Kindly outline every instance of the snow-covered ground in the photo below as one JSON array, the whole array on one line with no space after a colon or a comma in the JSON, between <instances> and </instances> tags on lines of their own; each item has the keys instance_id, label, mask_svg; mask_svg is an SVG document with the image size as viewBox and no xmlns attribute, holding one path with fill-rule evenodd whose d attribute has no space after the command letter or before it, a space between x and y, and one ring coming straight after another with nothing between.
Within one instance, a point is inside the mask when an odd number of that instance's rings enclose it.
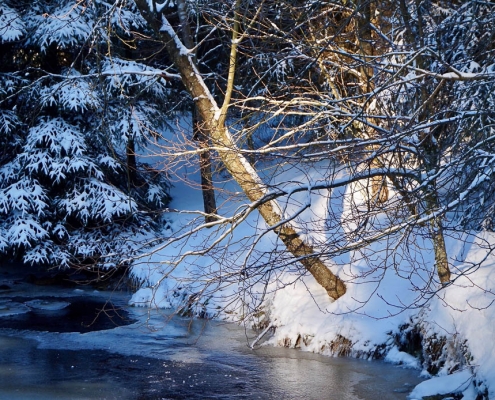
<instances>
[{"instance_id":1,"label":"snow-covered ground","mask_svg":"<svg viewBox=\"0 0 495 400\"><path fill-rule=\"evenodd\" d=\"M187 296L199 293L202 299L193 311L248 323L269 324L271 335L266 344L295 347L312 352L332 355L341 354L368 358L379 352L390 362L417 369L419 374L430 376L419 360L398 349L401 335L419 328L425 344L434 349L436 340L439 344L436 375L416 388L411 395L411 400L438 393L464 393L464 399L475 399L480 392L495 398L495 306L491 306L495 299L495 257L490 253L488 243L495 243L495 236L491 233L460 233L455 237L446 238L454 281L445 288L432 286L430 279L434 264L432 244L420 234L408 236L408 245L390 251L398 243L389 238L374 243L363 250L328 260L328 264L347 282L347 293L334 303L311 276L294 274L294 268L273 271L268 283L261 282L245 292L247 282L239 279L239 271L256 255L258 265L270 262L271 250L276 242L273 232L257 238L254 244L251 238L265 226L258 214L253 211L232 233L224 227L198 230L177 241L166 238L134 266L133 274L146 283L131 299L133 305L169 308L183 306ZM345 187L328 194L327 190L316 192L308 199L306 194L294 195L286 205L289 212L310 203L311 207L300 213L300 220L311 225L318 234L309 240L325 239L325 235L344 235L354 227L346 225L346 220ZM190 211L202 210L201 192L180 179L176 179L168 220L177 236L192 228L199 214ZM222 174L217 177L218 203L223 205L221 215L231 215L246 202L233 181L222 182ZM313 183L324 177L327 166L323 164L311 167L281 168L276 179L306 183L309 175ZM193 166L178 168L176 177L199 182L198 169ZM324 222L330 211L341 218L339 226L327 227ZM226 235L219 241L220 251L205 254L201 249L214 243L222 233Z\"/></svg>"}]
</instances>

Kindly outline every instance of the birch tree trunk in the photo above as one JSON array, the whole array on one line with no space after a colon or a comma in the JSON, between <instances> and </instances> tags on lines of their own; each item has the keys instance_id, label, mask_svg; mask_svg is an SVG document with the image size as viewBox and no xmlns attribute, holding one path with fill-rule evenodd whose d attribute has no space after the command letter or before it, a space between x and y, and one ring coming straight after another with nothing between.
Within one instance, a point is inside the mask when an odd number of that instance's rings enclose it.
<instances>
[{"instance_id":1,"label":"birch tree trunk","mask_svg":"<svg viewBox=\"0 0 495 400\"><path fill-rule=\"evenodd\" d=\"M251 165L239 150L224 122L226 109L218 106L204 82L189 51L182 43L166 18L162 14L158 20L157 15L149 9L147 0L137 0L135 1L143 16L163 42L171 60L179 72L183 83L192 97L196 101L196 105L205 126L205 131L211 135L210 139L213 145L217 147L219 155L226 168L251 201L257 201L263 198L267 193L267 188ZM278 235L286 247L326 291L331 298L335 300L345 294L346 290L344 282L329 270L315 252L314 248L305 241L290 222L285 221L280 207L275 200L270 200L261 204L258 208L259 212L266 222ZM234 40L232 46L237 45Z\"/></svg>"}]
</instances>

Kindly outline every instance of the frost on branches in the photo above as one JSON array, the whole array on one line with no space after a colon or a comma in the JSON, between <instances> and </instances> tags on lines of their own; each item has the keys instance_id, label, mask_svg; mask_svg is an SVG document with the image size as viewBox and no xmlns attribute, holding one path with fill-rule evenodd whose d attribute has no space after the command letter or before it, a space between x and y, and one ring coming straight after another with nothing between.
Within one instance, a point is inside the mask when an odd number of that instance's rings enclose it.
<instances>
[{"instance_id":1,"label":"frost on branches","mask_svg":"<svg viewBox=\"0 0 495 400\"><path fill-rule=\"evenodd\" d=\"M169 185L166 177L141 162L136 153L144 152L150 133L161 128L159 120L168 91L165 80L155 77L154 70L128 58L140 56L122 48L119 38L128 38L129 30L143 28L144 22L131 3L126 6L98 1L86 3L69 1L53 2L38 1L25 8L16 2L0 1L0 253L24 262L64 267L89 263L109 268L123 262L135 252L145 238L154 232L160 222L151 211L165 207L169 200Z\"/></svg>"}]
</instances>

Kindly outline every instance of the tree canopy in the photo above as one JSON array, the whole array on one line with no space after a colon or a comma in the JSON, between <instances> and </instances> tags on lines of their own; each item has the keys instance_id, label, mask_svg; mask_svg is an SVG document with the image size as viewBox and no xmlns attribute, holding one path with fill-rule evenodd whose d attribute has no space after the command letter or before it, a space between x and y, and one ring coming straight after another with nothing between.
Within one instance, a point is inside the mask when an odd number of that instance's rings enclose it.
<instances>
[{"instance_id":1,"label":"tree canopy","mask_svg":"<svg viewBox=\"0 0 495 400\"><path fill-rule=\"evenodd\" d=\"M139 156L151 142L161 141L160 155L166 165L200 154L203 166L225 169L241 188L247 201L233 213L215 205L200 215L208 217L162 240L162 248L209 227L211 242L189 254L178 254L171 268L193 256L229 250L225 239L256 209L265 221L245 244L252 250L242 264L228 272L248 288L270 280L270 271L288 269L296 277L310 273L334 300L345 294L345 284L385 270L388 266L375 264L368 245L386 240L389 252L407 258L411 247L426 237L435 253L435 265L416 267L417 259L411 255L411 275L426 269L428 277L419 290L427 297L467 272L455 269L445 245L446 237L459 232L493 230L494 192L493 154L494 82L494 4L480 1L294 1L214 2L187 0L157 2L150 0L36 2L30 6L5 0L0 3L0 29L2 52L0 83L1 140L5 149L1 155L0 230L1 250L30 262L69 264L71 260L100 259L109 265L138 258L132 238L136 231L145 236L161 223L152 212L166 206L169 199L166 175L142 163ZM195 113L195 135L178 136L172 145L160 136L170 128L173 113ZM359 275L344 276L336 260L343 254L361 258L369 269ZM277 176L275 165L304 169L309 164L325 170L317 177L310 171L298 182ZM257 263L256 242L270 231L279 240L268 253L269 262ZM223 274L214 272L196 292L195 300L226 279ZM299 199L301 194L326 197L326 213Z\"/></svg>"}]
</instances>

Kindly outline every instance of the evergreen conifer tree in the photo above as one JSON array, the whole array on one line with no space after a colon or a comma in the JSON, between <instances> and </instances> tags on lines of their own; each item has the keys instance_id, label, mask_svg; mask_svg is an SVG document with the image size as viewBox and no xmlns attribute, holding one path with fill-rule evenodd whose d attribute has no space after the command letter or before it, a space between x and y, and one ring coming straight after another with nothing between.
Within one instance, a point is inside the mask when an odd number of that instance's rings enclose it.
<instances>
[{"instance_id":1,"label":"evergreen conifer tree","mask_svg":"<svg viewBox=\"0 0 495 400\"><path fill-rule=\"evenodd\" d=\"M169 90L160 72L137 61L139 52L122 50L127 46L132 46L130 30L142 30L145 24L132 2L76 2L67 0L58 2L38 1L28 5L18 2L0 1L0 45L1 49L0 88L0 252L28 263L42 263L64 267L89 263L107 267L118 265L136 250L138 238L150 235L158 225L152 211L165 207L169 200L169 183L164 175L141 162L138 153L144 152L151 132L160 130Z\"/></svg>"}]
</instances>

